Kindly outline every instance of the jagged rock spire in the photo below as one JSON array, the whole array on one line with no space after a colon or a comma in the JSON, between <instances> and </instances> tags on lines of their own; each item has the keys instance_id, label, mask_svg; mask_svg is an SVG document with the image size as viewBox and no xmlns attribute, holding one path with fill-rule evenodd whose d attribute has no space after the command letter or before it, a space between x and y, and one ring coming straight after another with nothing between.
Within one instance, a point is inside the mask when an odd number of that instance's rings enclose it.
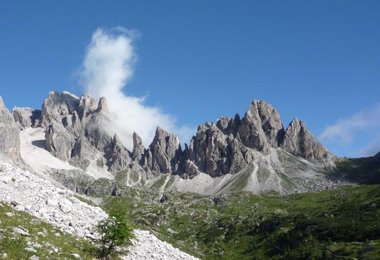
<instances>
[{"instance_id":1,"label":"jagged rock spire","mask_svg":"<svg viewBox=\"0 0 380 260\"><path fill-rule=\"evenodd\" d=\"M325 148L315 139L306 126L304 122L299 120L296 118L291 121L291 122L286 130L282 145L281 145L283 149L297 156L300 156L308 160L322 160L328 158L328 152L326 148Z\"/></svg>"},{"instance_id":2,"label":"jagged rock spire","mask_svg":"<svg viewBox=\"0 0 380 260\"><path fill-rule=\"evenodd\" d=\"M263 101L258 100L254 100L251 104L243 118L239 128L239 135L243 144L249 147L265 153L269 150L270 147L277 147L279 143L283 136L284 128L279 115L277 111L269 104Z\"/></svg>"},{"instance_id":3,"label":"jagged rock spire","mask_svg":"<svg viewBox=\"0 0 380 260\"><path fill-rule=\"evenodd\" d=\"M98 113L108 114L109 112L108 107L108 103L106 98L105 97L101 97L99 100L97 110Z\"/></svg>"},{"instance_id":4,"label":"jagged rock spire","mask_svg":"<svg viewBox=\"0 0 380 260\"><path fill-rule=\"evenodd\" d=\"M133 146L132 159L138 162L140 162L144 153L145 149L143 145L141 137L135 132L133 132Z\"/></svg>"},{"instance_id":5,"label":"jagged rock spire","mask_svg":"<svg viewBox=\"0 0 380 260\"><path fill-rule=\"evenodd\" d=\"M154 138L151 145L150 144L149 149L145 154L144 159L144 163L153 171L165 173L175 172L178 168L178 165L181 152L182 153L178 138L175 135L171 134L159 127L157 127Z\"/></svg>"},{"instance_id":6,"label":"jagged rock spire","mask_svg":"<svg viewBox=\"0 0 380 260\"><path fill-rule=\"evenodd\" d=\"M0 153L4 154L14 161L19 161L21 157L20 156L20 142L19 129L11 114L6 107L3 101L2 97L0 97Z\"/></svg>"},{"instance_id":7,"label":"jagged rock spire","mask_svg":"<svg viewBox=\"0 0 380 260\"><path fill-rule=\"evenodd\" d=\"M108 120L108 106L106 98L101 98L97 104L90 96L83 96L79 98L67 92L62 93L50 92L43 106L41 118L41 126L47 127L46 135L47 149L59 158L70 161L82 166L87 164L91 153L90 148L102 152L110 171L115 172L124 170L128 167L143 167L146 172L175 173L193 176L200 171L204 172L212 176L218 176L228 173L236 173L243 169L253 162L258 152L267 155L271 150L280 148L308 160L325 160L329 154L325 148L313 137L302 121L294 120L285 131L279 113L269 104L260 100L253 100L243 117L236 114L234 118L221 117L216 123L206 123L199 126L189 145L182 151L178 138L159 127L156 130L153 141L146 149L137 133L133 133L133 152L127 150L117 136L106 129ZM20 121L24 121L25 117L21 117Z\"/></svg>"},{"instance_id":8,"label":"jagged rock spire","mask_svg":"<svg viewBox=\"0 0 380 260\"><path fill-rule=\"evenodd\" d=\"M38 126L39 124L41 114L41 110L34 109L30 108L25 108L17 107L12 110L12 114L14 119L19 125L22 129L23 128Z\"/></svg>"}]
</instances>

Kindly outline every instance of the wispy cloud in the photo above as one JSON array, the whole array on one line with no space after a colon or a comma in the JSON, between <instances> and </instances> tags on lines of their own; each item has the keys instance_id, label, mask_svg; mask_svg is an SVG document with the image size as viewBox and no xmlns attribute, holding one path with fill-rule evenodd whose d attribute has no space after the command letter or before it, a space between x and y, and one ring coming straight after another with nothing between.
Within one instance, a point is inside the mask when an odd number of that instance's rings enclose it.
<instances>
[{"instance_id":1,"label":"wispy cloud","mask_svg":"<svg viewBox=\"0 0 380 260\"><path fill-rule=\"evenodd\" d=\"M138 34L136 32L127 30L121 27L106 29L99 28L93 33L91 41L87 48L85 58L82 65L80 73L80 82L87 93L96 98L103 97L107 97L109 109L111 113L111 124L108 130L118 133L121 139L128 148L132 148L132 135L134 131L141 136L145 145L150 143L154 135L156 127L159 126L178 135L181 141L185 141L189 139L190 131L189 127L177 127L175 118L169 114L163 112L160 108L146 105L144 98L131 96L127 94L123 91L134 73L134 65L137 59L134 46L135 41Z\"/></svg>"},{"instance_id":2,"label":"wispy cloud","mask_svg":"<svg viewBox=\"0 0 380 260\"><path fill-rule=\"evenodd\" d=\"M331 144L332 146L347 145L360 141L363 142L363 136L370 141L360 145L363 148L359 148L356 155L370 155L376 152L377 149L380 149L380 102L373 106L360 111L347 118L340 119L334 124L325 128L325 130L320 134L319 139L323 142Z\"/></svg>"},{"instance_id":3,"label":"wispy cloud","mask_svg":"<svg viewBox=\"0 0 380 260\"><path fill-rule=\"evenodd\" d=\"M361 149L360 148L359 155L362 156L370 156L374 155L379 152L380 152L380 132L368 145Z\"/></svg>"}]
</instances>

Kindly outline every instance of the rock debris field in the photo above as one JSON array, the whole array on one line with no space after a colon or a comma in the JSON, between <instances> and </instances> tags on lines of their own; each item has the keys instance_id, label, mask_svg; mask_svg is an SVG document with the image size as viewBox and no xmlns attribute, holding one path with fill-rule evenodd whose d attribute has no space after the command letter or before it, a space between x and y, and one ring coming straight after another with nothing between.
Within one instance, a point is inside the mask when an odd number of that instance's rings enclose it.
<instances>
[{"instance_id":1,"label":"rock debris field","mask_svg":"<svg viewBox=\"0 0 380 260\"><path fill-rule=\"evenodd\" d=\"M34 216L48 222L64 231L83 238L94 238L94 229L98 222L108 216L102 209L86 204L75 197L73 192L63 188L59 187L46 179L26 170L21 169L3 157L0 157L0 200L13 206L16 210L25 211ZM160 240L148 231L134 230L135 238L128 250L131 253L123 259L198 259L183 252L169 244Z\"/></svg>"}]
</instances>

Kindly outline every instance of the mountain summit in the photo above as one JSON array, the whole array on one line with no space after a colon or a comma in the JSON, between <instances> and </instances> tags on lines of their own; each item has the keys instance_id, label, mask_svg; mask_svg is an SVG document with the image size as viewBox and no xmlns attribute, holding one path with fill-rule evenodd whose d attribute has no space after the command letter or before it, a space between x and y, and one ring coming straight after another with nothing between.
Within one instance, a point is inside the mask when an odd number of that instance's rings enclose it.
<instances>
[{"instance_id":1,"label":"mountain summit","mask_svg":"<svg viewBox=\"0 0 380 260\"><path fill-rule=\"evenodd\" d=\"M107 127L110 121L107 100L103 97L97 102L89 96L78 97L68 92L61 93L52 91L44 101L41 110L26 108L14 108L13 119L9 127L16 128L16 122L21 130L34 128L44 132L44 139L39 141L44 144L41 147L49 152L54 157L68 164L79 171L86 172L98 179L93 173L101 168L110 176L123 175L129 185L143 185L154 183L157 178L175 178L164 188L191 191L193 184L185 185L186 180L205 178L201 192L194 186L194 192L211 193L229 191L237 189L258 192L269 190L285 193L314 189L309 185L304 185L297 179L310 178L318 189L332 185L323 176L323 168L333 163L334 156L327 151L309 131L304 122L294 119L285 130L278 112L270 104L260 100L254 100L242 118L238 114L233 118L221 117L216 123L206 123L199 126L189 145L182 148L177 137L158 127L152 142L146 149L137 133L133 133L133 150L129 151L120 140L117 134ZM3 121L9 121L11 118L9 113L3 112ZM17 156L17 140L12 145ZM224 182L222 186L217 188L215 182ZM310 174L305 175L305 168ZM138 180L131 184L131 179Z\"/></svg>"}]
</instances>

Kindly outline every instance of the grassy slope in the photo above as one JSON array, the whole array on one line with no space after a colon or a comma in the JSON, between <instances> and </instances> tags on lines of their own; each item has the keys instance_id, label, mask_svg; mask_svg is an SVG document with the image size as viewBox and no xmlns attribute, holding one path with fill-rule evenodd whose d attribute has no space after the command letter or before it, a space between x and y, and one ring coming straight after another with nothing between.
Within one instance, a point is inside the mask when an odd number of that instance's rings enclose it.
<instances>
[{"instance_id":1,"label":"grassy slope","mask_svg":"<svg viewBox=\"0 0 380 260\"><path fill-rule=\"evenodd\" d=\"M40 257L40 259L75 259L73 254L77 254L83 259L92 259L95 255L96 250L93 245L86 241L60 231L49 224L43 222L33 217L26 213L14 210L9 206L0 203L0 259L4 258L4 254L6 254L8 259L28 259L34 255ZM20 227L26 230L29 234L27 236L15 233L13 230L14 227Z\"/></svg>"},{"instance_id":2,"label":"grassy slope","mask_svg":"<svg viewBox=\"0 0 380 260\"><path fill-rule=\"evenodd\" d=\"M359 183L364 184L380 184L380 153L379 153L372 157L362 158L352 158L354 159L347 158L343 158L338 160L336 164L336 168L330 173L331 177L336 178L336 177L340 178L344 178L350 181Z\"/></svg>"},{"instance_id":3,"label":"grassy slope","mask_svg":"<svg viewBox=\"0 0 380 260\"><path fill-rule=\"evenodd\" d=\"M317 193L300 194L284 197L274 195L256 196L244 193L225 195L214 199L190 194L172 194L168 203L145 203L150 199L143 198L138 202L132 197L109 198L104 205L107 209L124 207L128 212L128 218L138 226L153 230L162 238L176 245L185 251L206 259L351 259L355 257L362 259L380 259L380 185L344 187L336 190ZM149 195L140 193L140 198Z\"/></svg>"},{"instance_id":4,"label":"grassy slope","mask_svg":"<svg viewBox=\"0 0 380 260\"><path fill-rule=\"evenodd\" d=\"M191 194L168 194L170 200L164 204L158 203L158 195L132 188L125 197L109 197L103 205L106 209L123 208L127 210L127 216L136 227L152 230L161 238L192 254L205 259L353 259L380 259L380 185L364 185L358 186L344 187L336 190L317 193L299 194L283 197L275 195L257 196L246 193L240 193L211 197L207 197ZM0 203L0 259L6 253L9 259L26 259L34 255L38 256L42 259L73 259L73 254L78 254L83 259L90 259L94 256L95 248L89 243L59 231L50 225L36 219L25 213L15 211L10 207ZM380 154L371 158L353 159L342 159L338 162L336 170L330 173L332 177L345 178L349 180L364 183L380 183ZM15 235L11 228L22 227L29 231L30 236ZM35 252L28 251L27 248L35 248ZM164 177L160 181L164 184Z\"/></svg>"}]
</instances>

